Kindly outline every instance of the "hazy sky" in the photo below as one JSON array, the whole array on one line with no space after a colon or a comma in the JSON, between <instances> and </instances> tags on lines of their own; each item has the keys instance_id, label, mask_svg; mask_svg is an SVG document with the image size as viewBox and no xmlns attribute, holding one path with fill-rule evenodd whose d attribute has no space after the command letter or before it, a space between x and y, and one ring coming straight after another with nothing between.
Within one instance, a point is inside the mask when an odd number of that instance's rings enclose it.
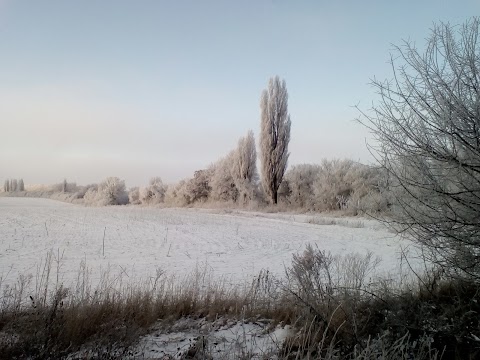
<instances>
[{"instance_id":1,"label":"hazy sky","mask_svg":"<svg viewBox=\"0 0 480 360\"><path fill-rule=\"evenodd\" d=\"M108 176L117 176L126 180L127 186L146 184L151 176L161 176L165 182L173 182L209 165L235 147L239 138L251 128L258 137L260 116L259 103L260 95L271 76L278 75L286 80L289 93L289 107L292 123L289 164L320 162L322 158L350 158L364 162L372 161L364 142L369 140L369 133L353 120L359 115L353 106L357 104L366 109L376 97L368 82L374 76L382 79L392 77L388 63L391 47L410 37L422 48L433 22L448 21L453 24L463 23L469 16L480 15L480 0L353 1L221 0L122 1L118 0L46 1L0 0L0 181L6 178L23 178L26 184L61 182L64 178L82 184L97 182Z\"/></svg>"}]
</instances>

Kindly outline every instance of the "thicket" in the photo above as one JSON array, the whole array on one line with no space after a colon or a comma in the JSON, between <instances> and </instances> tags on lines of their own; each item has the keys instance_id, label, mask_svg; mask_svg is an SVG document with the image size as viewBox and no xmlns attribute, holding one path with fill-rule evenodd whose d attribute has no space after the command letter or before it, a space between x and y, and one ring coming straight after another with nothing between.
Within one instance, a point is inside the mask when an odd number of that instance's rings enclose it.
<instances>
[{"instance_id":1,"label":"thicket","mask_svg":"<svg viewBox=\"0 0 480 360\"><path fill-rule=\"evenodd\" d=\"M116 177L109 177L99 184L91 184L82 186L66 181L48 186L39 186L20 193L9 192L12 196L43 197L95 206L134 204L139 205L186 206L199 206L212 204L260 209L270 206L269 198L263 192L255 164L255 150L252 132L247 137L240 139L238 148L205 169L195 171L194 176L180 181L175 184L164 184L160 177L153 177L147 186L130 188L127 192L124 181ZM346 159L323 160L321 164L304 164L292 166L286 173L278 191L277 210L310 211L341 211L346 214L355 215L366 212L375 213L388 211L391 203L388 192L386 175L380 167L368 166ZM245 149L245 143L248 139L249 144Z\"/></svg>"}]
</instances>

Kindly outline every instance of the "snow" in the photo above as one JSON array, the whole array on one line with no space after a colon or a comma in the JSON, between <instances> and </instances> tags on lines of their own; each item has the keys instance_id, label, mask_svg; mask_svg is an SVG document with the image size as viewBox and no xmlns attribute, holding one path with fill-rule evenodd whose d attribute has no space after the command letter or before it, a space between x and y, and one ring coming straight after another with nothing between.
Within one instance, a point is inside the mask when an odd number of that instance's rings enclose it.
<instances>
[{"instance_id":1,"label":"snow","mask_svg":"<svg viewBox=\"0 0 480 360\"><path fill-rule=\"evenodd\" d=\"M277 277L283 277L285 266L290 266L292 255L303 250L309 242L335 254L343 254L355 252L363 254L370 251L383 258L378 270L383 273L398 273L400 249L410 245L409 241L398 237L373 220L353 218L335 219L309 215L271 214L225 210L178 209L132 206L100 207L87 207L44 199L0 197L0 285L4 286L15 282L20 274L35 276L49 251L53 254L55 266L60 270L60 280L67 283L75 279L81 262L85 262L90 270L92 280L99 279L101 270L109 269L124 273L127 277L146 278L155 275L157 268L178 276L188 274L198 267L206 268L214 275L235 283L250 281L264 268Z\"/></svg>"},{"instance_id":2,"label":"snow","mask_svg":"<svg viewBox=\"0 0 480 360\"><path fill-rule=\"evenodd\" d=\"M285 339L295 333L290 326L277 326L272 328L268 321L247 322L243 320L236 320L220 318L210 323L204 319L196 320L186 318L178 321L167 331L163 329L155 330L141 338L131 358L151 359L155 358L176 359L183 359L190 355L205 353L211 355L212 359L276 359L275 354L279 352Z\"/></svg>"}]
</instances>

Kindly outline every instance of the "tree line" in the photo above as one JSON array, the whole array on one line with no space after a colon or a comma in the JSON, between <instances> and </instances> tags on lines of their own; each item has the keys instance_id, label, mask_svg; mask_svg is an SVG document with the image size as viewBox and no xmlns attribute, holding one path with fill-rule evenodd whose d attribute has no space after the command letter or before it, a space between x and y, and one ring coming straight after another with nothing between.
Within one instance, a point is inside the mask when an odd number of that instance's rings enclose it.
<instances>
[{"instance_id":1,"label":"tree line","mask_svg":"<svg viewBox=\"0 0 480 360\"><path fill-rule=\"evenodd\" d=\"M4 183L4 189L3 187L4 192L8 192L25 191L25 188L23 179L6 179Z\"/></svg>"}]
</instances>

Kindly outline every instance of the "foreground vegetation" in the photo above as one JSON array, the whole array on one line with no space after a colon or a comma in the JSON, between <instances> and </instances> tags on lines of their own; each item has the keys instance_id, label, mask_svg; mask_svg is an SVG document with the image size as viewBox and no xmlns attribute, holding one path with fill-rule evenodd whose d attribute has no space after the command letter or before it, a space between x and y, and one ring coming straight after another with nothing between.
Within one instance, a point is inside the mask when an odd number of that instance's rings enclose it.
<instances>
[{"instance_id":1,"label":"foreground vegetation","mask_svg":"<svg viewBox=\"0 0 480 360\"><path fill-rule=\"evenodd\" d=\"M120 277L105 273L98 286L93 288L88 278L88 269L80 269L76 284L68 288L55 282L56 275L51 262L47 261L35 280L34 290L28 285L32 279L21 277L14 287L2 287L0 307L0 358L39 359L79 358L85 359L131 358L140 336L147 334L155 324L161 323L166 327L185 317L203 318L212 321L221 317L249 319L267 319L273 324L289 324L296 330L282 343L278 344L277 359L459 359L474 359L480 352L480 296L478 284L467 280L444 280L439 272L430 272L422 277L395 283L370 277L378 261L370 254L363 256L358 255L336 256L309 246L304 252L295 256L284 280L276 279L263 270L251 284L233 286L211 278L205 269L197 269L189 276L181 279L168 276L160 270L146 282L127 282ZM210 359L205 347L198 347L183 358Z\"/></svg>"}]
</instances>

